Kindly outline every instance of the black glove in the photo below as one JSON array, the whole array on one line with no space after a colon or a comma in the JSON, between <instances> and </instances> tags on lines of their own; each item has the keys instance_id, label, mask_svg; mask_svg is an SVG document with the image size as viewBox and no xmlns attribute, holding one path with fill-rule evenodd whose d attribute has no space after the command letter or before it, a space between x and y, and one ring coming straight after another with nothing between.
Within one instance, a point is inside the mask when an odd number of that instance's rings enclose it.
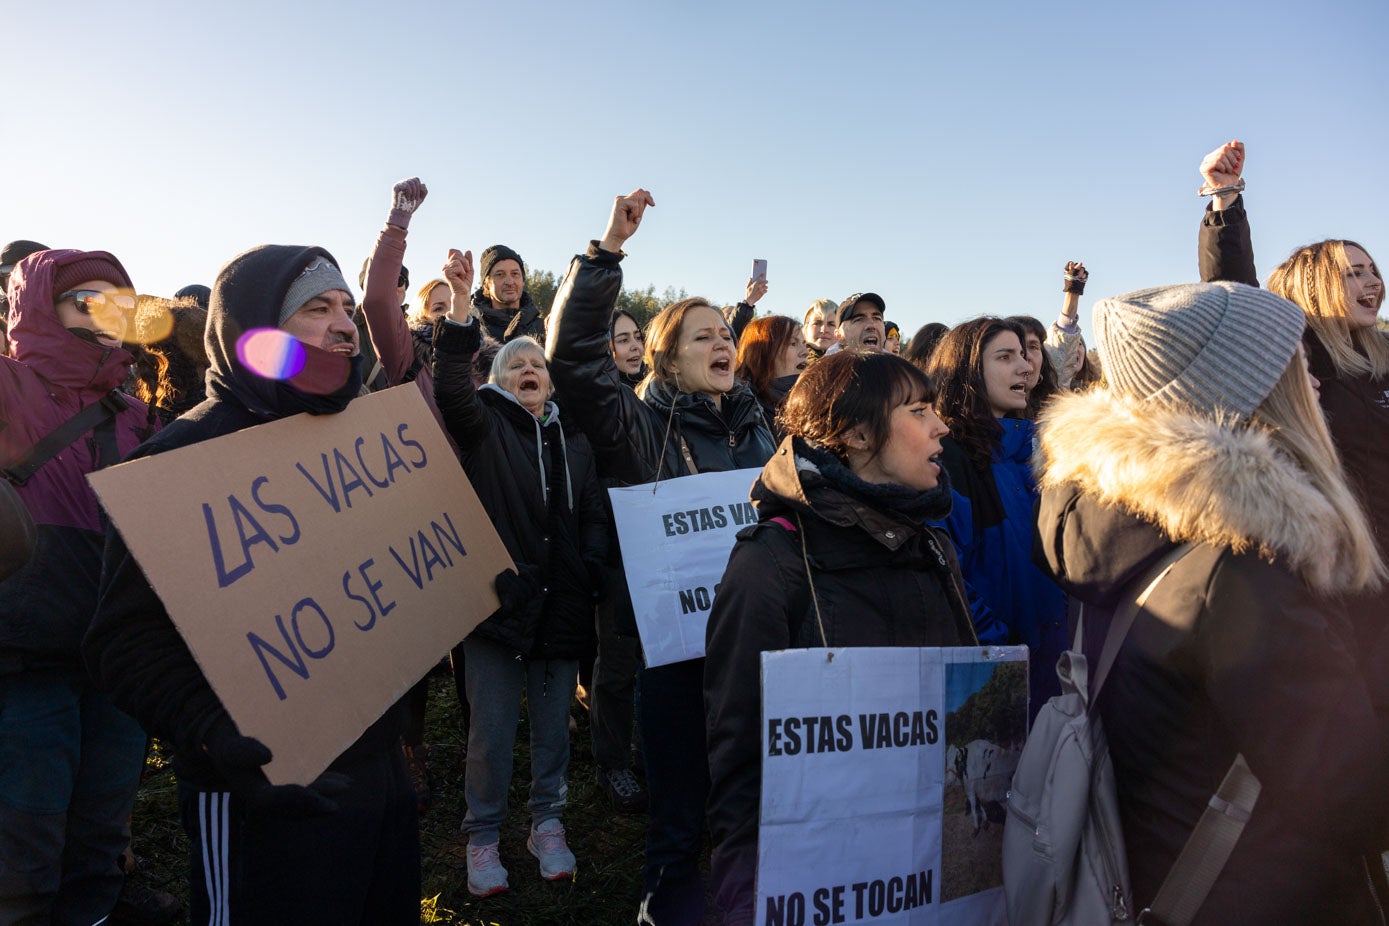
<instances>
[{"instance_id":1,"label":"black glove","mask_svg":"<svg viewBox=\"0 0 1389 926\"><path fill-rule=\"evenodd\" d=\"M203 750L218 772L227 782L232 792L244 800L252 808L269 811L283 816L305 818L334 813L340 808L334 798L341 796L348 788L351 779L339 773L325 772L308 786L292 785L271 785L261 768L272 759L272 751L257 739L240 735L230 717L224 716L215 722L204 738Z\"/></svg>"},{"instance_id":2,"label":"black glove","mask_svg":"<svg viewBox=\"0 0 1389 926\"><path fill-rule=\"evenodd\" d=\"M543 595L543 588L539 579L539 571L535 566L519 565L518 570L507 569L498 574L493 583L500 602L500 610L504 612L513 612L525 606Z\"/></svg>"}]
</instances>

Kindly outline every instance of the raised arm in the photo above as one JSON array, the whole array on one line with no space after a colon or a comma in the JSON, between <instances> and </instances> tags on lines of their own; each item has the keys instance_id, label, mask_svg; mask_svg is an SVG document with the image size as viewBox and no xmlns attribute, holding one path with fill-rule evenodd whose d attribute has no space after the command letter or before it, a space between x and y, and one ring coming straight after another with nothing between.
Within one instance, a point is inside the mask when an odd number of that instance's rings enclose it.
<instances>
[{"instance_id":1,"label":"raised arm","mask_svg":"<svg viewBox=\"0 0 1389 926\"><path fill-rule=\"evenodd\" d=\"M370 336L390 385L397 385L410 379L416 359L412 335L399 306L396 285L404 258L408 225L413 214L427 196L427 188L417 177L393 185L392 202L386 225L379 234L368 272L363 308Z\"/></svg>"},{"instance_id":2,"label":"raised arm","mask_svg":"<svg viewBox=\"0 0 1389 926\"><path fill-rule=\"evenodd\" d=\"M756 303L767 293L768 285L764 274L757 277L749 279L746 286L745 299L737 304L727 320L733 332L735 339L740 339L742 334L746 327L754 318Z\"/></svg>"},{"instance_id":3,"label":"raised arm","mask_svg":"<svg viewBox=\"0 0 1389 926\"><path fill-rule=\"evenodd\" d=\"M1082 262L1072 261L1066 264L1063 273L1063 305L1055 321L1050 325L1045 345L1057 374L1058 385L1064 389L1069 389L1075 376L1084 363L1086 347L1079 325L1078 304L1088 279L1088 272Z\"/></svg>"},{"instance_id":4,"label":"raised arm","mask_svg":"<svg viewBox=\"0 0 1389 926\"><path fill-rule=\"evenodd\" d=\"M660 464L663 422L652 422L654 414L621 379L609 348L608 324L622 285L622 246L638 228L644 210L655 204L647 190L637 190L627 196L617 197L603 239L592 242L585 254L574 257L556 296L548 327L547 362L566 415L576 422L589 438L604 473L629 484L655 480Z\"/></svg>"},{"instance_id":5,"label":"raised arm","mask_svg":"<svg viewBox=\"0 0 1389 926\"><path fill-rule=\"evenodd\" d=\"M1242 173L1245 162L1245 146L1241 141L1233 140L1207 154L1201 163L1200 170L1204 183L1202 190L1230 190L1215 193L1203 217L1198 238L1198 257L1201 280L1205 282L1229 281L1258 286L1258 282L1248 222L1241 193L1232 188L1242 187Z\"/></svg>"}]
</instances>

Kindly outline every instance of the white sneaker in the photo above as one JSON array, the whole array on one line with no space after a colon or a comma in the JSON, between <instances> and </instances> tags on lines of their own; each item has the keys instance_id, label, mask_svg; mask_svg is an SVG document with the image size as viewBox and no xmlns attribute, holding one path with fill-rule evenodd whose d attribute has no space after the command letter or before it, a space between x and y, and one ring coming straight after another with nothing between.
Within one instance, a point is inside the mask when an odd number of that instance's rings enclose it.
<instances>
[{"instance_id":1,"label":"white sneaker","mask_svg":"<svg viewBox=\"0 0 1389 926\"><path fill-rule=\"evenodd\" d=\"M468 874L467 885L470 893L478 897L487 897L507 891L509 888L507 871L499 861L499 843L477 846L471 845L467 846L467 866Z\"/></svg>"},{"instance_id":2,"label":"white sneaker","mask_svg":"<svg viewBox=\"0 0 1389 926\"><path fill-rule=\"evenodd\" d=\"M527 845L530 852L539 859L541 878L551 881L573 878L576 870L576 859L567 845L564 828L558 819L551 818L532 828Z\"/></svg>"}]
</instances>

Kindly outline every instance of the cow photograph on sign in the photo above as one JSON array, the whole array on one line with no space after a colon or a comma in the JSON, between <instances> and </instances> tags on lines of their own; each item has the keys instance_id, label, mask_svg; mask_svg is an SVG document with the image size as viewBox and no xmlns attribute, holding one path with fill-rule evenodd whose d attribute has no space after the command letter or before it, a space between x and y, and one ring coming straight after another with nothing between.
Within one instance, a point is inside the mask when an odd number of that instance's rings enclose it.
<instances>
[{"instance_id":1,"label":"cow photograph on sign","mask_svg":"<svg viewBox=\"0 0 1389 926\"><path fill-rule=\"evenodd\" d=\"M959 663L946 665L945 761L942 830L942 901L951 900L1002 885L1002 838L1008 791L1026 734L1027 708L1027 663Z\"/></svg>"}]
</instances>

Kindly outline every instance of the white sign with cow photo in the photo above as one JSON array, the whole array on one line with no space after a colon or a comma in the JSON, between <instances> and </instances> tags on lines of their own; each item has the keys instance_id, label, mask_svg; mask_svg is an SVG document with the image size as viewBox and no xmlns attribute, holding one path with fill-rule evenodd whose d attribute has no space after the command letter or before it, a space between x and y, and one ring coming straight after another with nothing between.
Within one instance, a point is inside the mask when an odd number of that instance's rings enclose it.
<instances>
[{"instance_id":1,"label":"white sign with cow photo","mask_svg":"<svg viewBox=\"0 0 1389 926\"><path fill-rule=\"evenodd\" d=\"M762 784L755 922L761 926L857 923L1006 925L1002 879L1002 833L1006 794L1025 739L1027 716L1027 647L957 647L953 648L860 648L792 650L762 653Z\"/></svg>"}]
</instances>

